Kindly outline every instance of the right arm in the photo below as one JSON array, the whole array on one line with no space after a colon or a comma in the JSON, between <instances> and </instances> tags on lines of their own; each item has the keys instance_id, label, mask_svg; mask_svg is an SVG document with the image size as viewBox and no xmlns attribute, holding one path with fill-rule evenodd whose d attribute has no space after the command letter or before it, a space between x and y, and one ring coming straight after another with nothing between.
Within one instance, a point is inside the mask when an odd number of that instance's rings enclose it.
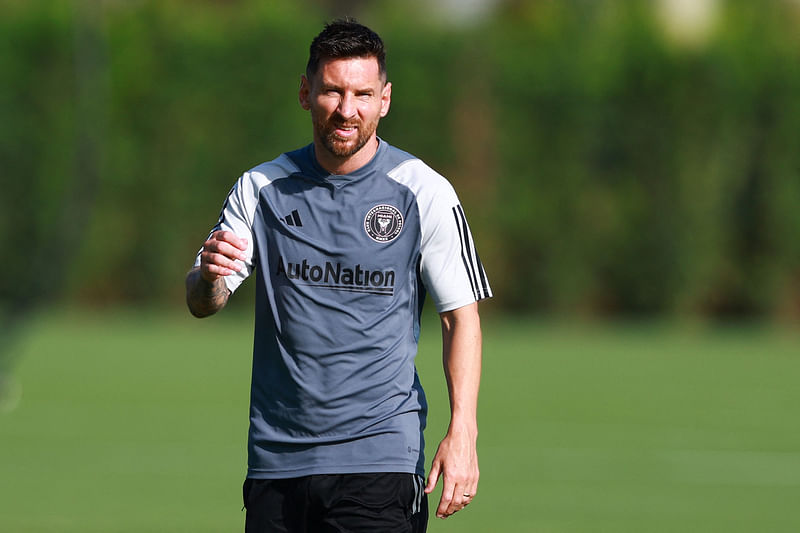
<instances>
[{"instance_id":1,"label":"right arm","mask_svg":"<svg viewBox=\"0 0 800 533\"><path fill-rule=\"evenodd\" d=\"M200 257L200 266L194 267L186 276L186 301L190 311L195 316L200 318L212 315L225 306L231 293L225 284L224 277L240 271L242 266L237 260L246 261L247 240L239 237L228 231L215 231L204 244Z\"/></svg>"}]
</instances>

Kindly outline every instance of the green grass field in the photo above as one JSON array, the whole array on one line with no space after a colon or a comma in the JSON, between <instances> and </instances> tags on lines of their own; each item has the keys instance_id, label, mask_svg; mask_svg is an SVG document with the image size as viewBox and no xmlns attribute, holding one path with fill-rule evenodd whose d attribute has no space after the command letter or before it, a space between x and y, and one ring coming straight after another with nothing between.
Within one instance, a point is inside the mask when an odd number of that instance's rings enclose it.
<instances>
[{"instance_id":1,"label":"green grass field","mask_svg":"<svg viewBox=\"0 0 800 533\"><path fill-rule=\"evenodd\" d=\"M664 325L577 326L566 323L511 321L496 317L485 321L485 359L480 414L481 488L471 508L445 521L431 519L430 532L800 532L800 335L791 332L744 327L682 329ZM224 314L201 322L186 315L121 312L101 314L53 313L32 324L19 348L21 355L15 377L23 392L17 406L0 414L0 532L234 532L244 530L240 490L244 470L252 320L249 315ZM431 403L427 450L429 460L447 423L447 404L440 364L438 324L427 321L418 366Z\"/></svg>"}]
</instances>

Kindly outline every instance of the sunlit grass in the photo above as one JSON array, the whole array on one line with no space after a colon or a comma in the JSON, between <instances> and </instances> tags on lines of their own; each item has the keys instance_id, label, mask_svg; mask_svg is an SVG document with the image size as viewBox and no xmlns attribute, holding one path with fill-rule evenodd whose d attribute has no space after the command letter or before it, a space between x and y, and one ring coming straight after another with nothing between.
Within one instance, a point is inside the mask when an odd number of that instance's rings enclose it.
<instances>
[{"instance_id":1,"label":"sunlit grass","mask_svg":"<svg viewBox=\"0 0 800 533\"><path fill-rule=\"evenodd\" d=\"M544 531L572 532L595 531L797 531L800 526L800 435L796 412L800 399L800 335L757 327L682 329L661 324L591 326L493 317L485 321L485 353L480 415L480 452L482 480L478 497L467 511L443 522L433 518L429 531L489 532ZM226 313L201 321L176 313L115 311L110 313L53 313L32 324L22 344L15 379L23 392L16 409L0 416L0 532L242 531L240 486L244 475L252 320L249 314ZM428 460L446 428L448 411L439 351L439 330L434 318L425 324L418 366L431 403L427 441Z\"/></svg>"}]
</instances>

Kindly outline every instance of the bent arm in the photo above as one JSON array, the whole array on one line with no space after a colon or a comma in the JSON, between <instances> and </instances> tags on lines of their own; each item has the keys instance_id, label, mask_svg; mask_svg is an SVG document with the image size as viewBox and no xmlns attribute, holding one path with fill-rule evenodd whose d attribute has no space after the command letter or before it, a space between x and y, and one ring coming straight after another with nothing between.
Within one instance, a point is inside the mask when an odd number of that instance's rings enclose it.
<instances>
[{"instance_id":1,"label":"bent arm","mask_svg":"<svg viewBox=\"0 0 800 533\"><path fill-rule=\"evenodd\" d=\"M221 309L226 305L230 295L230 292L225 285L224 278L220 277L213 282L209 282L202 277L201 267L198 266L193 268L187 275L186 280L186 299L187 305L192 315L198 318L203 318L212 315Z\"/></svg>"},{"instance_id":2,"label":"bent arm","mask_svg":"<svg viewBox=\"0 0 800 533\"><path fill-rule=\"evenodd\" d=\"M246 239L238 237L231 232L219 230L212 233L206 241L200 254L200 265L195 267L186 276L186 301L191 313L199 319L214 314L225 306L231 293L225 284L224 277L240 271L243 266L238 262L247 259L245 254L248 244Z\"/></svg>"}]
</instances>

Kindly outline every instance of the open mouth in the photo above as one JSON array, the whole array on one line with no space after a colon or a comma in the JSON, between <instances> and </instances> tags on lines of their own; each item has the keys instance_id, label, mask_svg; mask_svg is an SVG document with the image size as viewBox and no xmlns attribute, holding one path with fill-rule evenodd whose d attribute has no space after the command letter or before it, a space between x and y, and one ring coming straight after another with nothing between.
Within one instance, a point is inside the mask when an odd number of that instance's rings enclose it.
<instances>
[{"instance_id":1,"label":"open mouth","mask_svg":"<svg viewBox=\"0 0 800 533\"><path fill-rule=\"evenodd\" d=\"M346 139L350 138L357 133L357 127L350 125L351 126L345 125L340 125L335 127L334 132L337 136L341 138Z\"/></svg>"}]
</instances>

